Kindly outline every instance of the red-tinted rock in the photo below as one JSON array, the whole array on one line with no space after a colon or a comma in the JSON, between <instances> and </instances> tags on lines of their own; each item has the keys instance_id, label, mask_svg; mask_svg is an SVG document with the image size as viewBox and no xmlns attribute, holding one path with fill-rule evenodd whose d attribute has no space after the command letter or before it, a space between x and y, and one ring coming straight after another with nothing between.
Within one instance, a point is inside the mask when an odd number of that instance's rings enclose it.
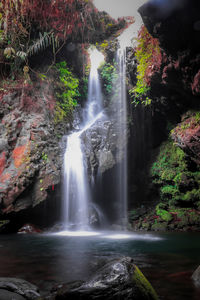
<instances>
[{"instance_id":1,"label":"red-tinted rock","mask_svg":"<svg viewBox=\"0 0 200 300\"><path fill-rule=\"evenodd\" d=\"M172 137L173 139L183 151L187 154L198 164L200 164L200 123L197 117L195 115L189 118L188 118L178 125L172 132Z\"/></svg>"},{"instance_id":2,"label":"red-tinted rock","mask_svg":"<svg viewBox=\"0 0 200 300\"><path fill-rule=\"evenodd\" d=\"M6 152L5 151L1 153L0 156L0 176L2 174L5 168L6 162Z\"/></svg>"}]
</instances>

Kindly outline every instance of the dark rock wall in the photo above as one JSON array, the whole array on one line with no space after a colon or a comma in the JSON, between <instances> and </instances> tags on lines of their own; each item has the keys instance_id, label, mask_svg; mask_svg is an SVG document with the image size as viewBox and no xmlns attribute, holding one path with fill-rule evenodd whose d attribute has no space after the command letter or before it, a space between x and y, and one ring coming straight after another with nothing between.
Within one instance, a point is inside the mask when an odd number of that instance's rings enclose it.
<instances>
[{"instance_id":1,"label":"dark rock wall","mask_svg":"<svg viewBox=\"0 0 200 300\"><path fill-rule=\"evenodd\" d=\"M139 10L145 25L150 34L159 41L162 57L162 62L159 69L152 73L149 79L149 84L150 90L149 95L152 100L150 108L151 114L151 145L143 149L150 151L150 156L146 159L147 166L147 180L144 189L146 189L145 201L147 209L143 211L143 216L140 220L134 223L135 229L168 230L187 230L190 228L193 230L199 230L200 219L199 216L199 204L200 196L199 192L200 186L199 176L200 172L199 156L200 150L200 140L199 136L200 130L200 104L199 99L200 95L199 84L200 57L199 52L199 27L200 5L198 1L156 1L152 0L143 5ZM140 141L145 134L139 134L141 131L134 124L130 141L134 141L134 135L138 135ZM137 108L133 108L133 120L137 118ZM157 179L151 177L156 170L152 168L157 168ZM173 148L169 152L166 148L174 143ZM140 157L134 150L134 145L131 148L136 157ZM161 206L154 209L156 204L160 202ZM134 172L135 165L131 171ZM144 193L141 187L140 192ZM146 170L143 166L141 170ZM195 220L191 218L195 215ZM158 184L154 185L155 180ZM177 162L174 161L176 156ZM135 215L142 215L139 213Z\"/></svg>"}]
</instances>

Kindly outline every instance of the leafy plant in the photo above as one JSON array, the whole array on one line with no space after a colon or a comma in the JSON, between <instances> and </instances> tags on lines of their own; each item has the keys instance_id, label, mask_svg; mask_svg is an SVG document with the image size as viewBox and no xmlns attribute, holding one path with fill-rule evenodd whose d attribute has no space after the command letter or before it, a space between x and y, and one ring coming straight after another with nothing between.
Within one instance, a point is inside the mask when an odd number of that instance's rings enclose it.
<instances>
[{"instance_id":1,"label":"leafy plant","mask_svg":"<svg viewBox=\"0 0 200 300\"><path fill-rule=\"evenodd\" d=\"M161 146L160 151L156 160L152 166L151 171L152 178L154 183L160 186L160 196L163 201L170 204L180 204L184 202L195 202L199 200L200 194L199 190L200 178L200 171L198 166L196 170L190 170L188 165L187 158L183 150L178 147L174 145L172 141L167 141Z\"/></svg>"},{"instance_id":2,"label":"leafy plant","mask_svg":"<svg viewBox=\"0 0 200 300\"><path fill-rule=\"evenodd\" d=\"M113 91L113 86L114 86L116 82L118 77L117 75L116 64L104 63L100 69L100 72L103 83L104 90L106 94L107 95L111 95Z\"/></svg>"},{"instance_id":3,"label":"leafy plant","mask_svg":"<svg viewBox=\"0 0 200 300\"><path fill-rule=\"evenodd\" d=\"M147 105L151 104L151 99L147 96L150 89L150 81L153 73L159 70L162 58L158 40L152 37L148 32L145 26L143 26L139 32L138 37L138 43L135 54L138 62L137 69L137 81L136 86L129 90L129 93L133 99L133 103L137 104L140 103Z\"/></svg>"},{"instance_id":4,"label":"leafy plant","mask_svg":"<svg viewBox=\"0 0 200 300\"><path fill-rule=\"evenodd\" d=\"M69 120L71 119L73 110L77 105L77 99L78 99L80 95L79 90L79 80L72 73L67 66L66 62L65 61L56 64L56 68L59 74L59 78L60 82L58 84L58 89L57 96L59 100L60 101L56 103L55 112L55 122L57 123L62 121L65 117Z\"/></svg>"}]
</instances>

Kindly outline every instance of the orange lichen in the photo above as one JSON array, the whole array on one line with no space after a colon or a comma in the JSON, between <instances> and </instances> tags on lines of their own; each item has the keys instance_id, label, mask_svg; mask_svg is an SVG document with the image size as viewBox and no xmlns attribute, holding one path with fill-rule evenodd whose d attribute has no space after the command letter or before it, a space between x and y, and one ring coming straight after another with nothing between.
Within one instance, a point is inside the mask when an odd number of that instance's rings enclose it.
<instances>
[{"instance_id":1,"label":"orange lichen","mask_svg":"<svg viewBox=\"0 0 200 300\"><path fill-rule=\"evenodd\" d=\"M14 164L16 168L18 168L24 163L26 159L29 155L30 151L30 142L28 142L24 145L16 147L13 151L12 156L14 160Z\"/></svg>"},{"instance_id":2,"label":"orange lichen","mask_svg":"<svg viewBox=\"0 0 200 300\"><path fill-rule=\"evenodd\" d=\"M2 174L5 168L6 160L6 152L5 151L1 153L3 154L0 155L0 176Z\"/></svg>"}]
</instances>

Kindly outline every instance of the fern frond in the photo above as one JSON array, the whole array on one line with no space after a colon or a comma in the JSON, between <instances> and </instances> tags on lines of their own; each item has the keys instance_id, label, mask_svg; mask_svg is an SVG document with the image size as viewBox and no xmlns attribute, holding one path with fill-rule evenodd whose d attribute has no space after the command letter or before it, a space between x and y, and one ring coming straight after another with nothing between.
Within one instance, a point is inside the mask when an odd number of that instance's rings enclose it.
<instances>
[{"instance_id":1,"label":"fern frond","mask_svg":"<svg viewBox=\"0 0 200 300\"><path fill-rule=\"evenodd\" d=\"M16 56L22 59L23 60L25 60L27 56L27 53L26 53L22 51L18 51L16 54Z\"/></svg>"},{"instance_id":2,"label":"fern frond","mask_svg":"<svg viewBox=\"0 0 200 300\"><path fill-rule=\"evenodd\" d=\"M58 48L59 46L59 42L57 36L56 38L53 32L47 33L46 32L42 35L43 34L39 33L39 39L36 40L33 45L31 45L27 52L29 57L36 54L41 51L43 51L48 47L51 45L53 45L53 48Z\"/></svg>"}]
</instances>

